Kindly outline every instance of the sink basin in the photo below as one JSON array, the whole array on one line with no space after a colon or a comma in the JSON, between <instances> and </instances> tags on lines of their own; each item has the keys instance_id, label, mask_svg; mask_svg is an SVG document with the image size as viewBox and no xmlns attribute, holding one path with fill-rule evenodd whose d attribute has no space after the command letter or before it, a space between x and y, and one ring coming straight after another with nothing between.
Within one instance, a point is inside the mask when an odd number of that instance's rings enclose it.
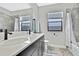
<instances>
[{"instance_id":1,"label":"sink basin","mask_svg":"<svg viewBox=\"0 0 79 59\"><path fill-rule=\"evenodd\" d=\"M29 41L28 38L24 37L19 37L15 38L12 38L8 40L5 40L0 43L0 46L9 46L16 45L24 43L30 43L30 39Z\"/></svg>"},{"instance_id":2,"label":"sink basin","mask_svg":"<svg viewBox=\"0 0 79 59\"><path fill-rule=\"evenodd\" d=\"M26 36L21 36L9 37L8 40L6 40L0 41L0 46L13 46L23 44L28 44L32 42L34 38L35 39L38 35L32 34L28 36L24 35Z\"/></svg>"}]
</instances>

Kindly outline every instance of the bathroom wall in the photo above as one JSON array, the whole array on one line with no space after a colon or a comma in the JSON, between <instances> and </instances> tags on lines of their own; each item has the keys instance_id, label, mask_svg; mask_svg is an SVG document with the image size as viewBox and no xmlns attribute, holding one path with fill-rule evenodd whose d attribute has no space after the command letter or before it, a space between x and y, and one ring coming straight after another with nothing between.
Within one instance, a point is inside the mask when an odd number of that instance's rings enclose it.
<instances>
[{"instance_id":1,"label":"bathroom wall","mask_svg":"<svg viewBox=\"0 0 79 59\"><path fill-rule=\"evenodd\" d=\"M0 7L0 29L5 29L6 27L9 31L13 31L14 29L14 18L11 16L10 11L9 11L5 9Z\"/></svg>"},{"instance_id":2,"label":"bathroom wall","mask_svg":"<svg viewBox=\"0 0 79 59\"><path fill-rule=\"evenodd\" d=\"M74 3L68 4L69 3L65 4L64 3L62 4L61 2L60 4L56 4L47 6L40 7L39 10L39 18L41 25L41 31L45 33L45 39L46 39L50 42L48 44L52 46L53 46L57 47L55 46L60 47L65 47L66 43L65 30L66 22L65 24L66 20L66 9L71 9L75 7L78 7L78 4L72 4ZM63 23L63 31L62 32L51 32L47 30L47 23L48 17L47 19L48 15L48 12L53 12L54 11L63 11L64 12ZM56 34L54 37L54 33Z\"/></svg>"}]
</instances>

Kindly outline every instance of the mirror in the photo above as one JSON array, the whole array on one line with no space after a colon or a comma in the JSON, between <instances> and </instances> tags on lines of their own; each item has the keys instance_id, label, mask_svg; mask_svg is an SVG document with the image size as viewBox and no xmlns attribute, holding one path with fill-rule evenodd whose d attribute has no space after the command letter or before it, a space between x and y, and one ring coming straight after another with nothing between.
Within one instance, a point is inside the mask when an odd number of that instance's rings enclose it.
<instances>
[{"instance_id":1,"label":"mirror","mask_svg":"<svg viewBox=\"0 0 79 59\"><path fill-rule=\"evenodd\" d=\"M3 29L8 29L8 31L14 31L14 17L13 17L2 12L0 12L0 32L3 32L5 30Z\"/></svg>"},{"instance_id":2,"label":"mirror","mask_svg":"<svg viewBox=\"0 0 79 59\"><path fill-rule=\"evenodd\" d=\"M15 20L15 24L14 31L28 31L30 29L31 31L31 17L29 16L19 16L21 17L16 17Z\"/></svg>"},{"instance_id":3,"label":"mirror","mask_svg":"<svg viewBox=\"0 0 79 59\"><path fill-rule=\"evenodd\" d=\"M30 28L31 32L37 33L35 32L40 32L40 24L38 20L34 19L33 19L29 16L19 16L21 17L17 17L16 16L15 21L14 31L28 31Z\"/></svg>"},{"instance_id":4,"label":"mirror","mask_svg":"<svg viewBox=\"0 0 79 59\"><path fill-rule=\"evenodd\" d=\"M10 16L3 13L3 14L0 15L0 30L2 33L4 29L6 29L10 32L17 32L21 31L19 32L24 31L28 31L29 29L33 32L40 32L40 22L39 21L35 19L36 20L32 19L33 18L29 15L25 16L20 16L14 15L16 16Z\"/></svg>"}]
</instances>

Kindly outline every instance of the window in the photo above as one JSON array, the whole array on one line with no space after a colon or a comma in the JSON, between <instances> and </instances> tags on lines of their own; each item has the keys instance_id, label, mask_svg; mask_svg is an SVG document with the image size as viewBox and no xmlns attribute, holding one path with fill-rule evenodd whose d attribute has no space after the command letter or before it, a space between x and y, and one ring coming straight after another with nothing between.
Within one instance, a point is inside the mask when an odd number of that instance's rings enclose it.
<instances>
[{"instance_id":1,"label":"window","mask_svg":"<svg viewBox=\"0 0 79 59\"><path fill-rule=\"evenodd\" d=\"M48 13L48 31L62 31L62 24L63 12L56 12L52 13Z\"/></svg>"},{"instance_id":2,"label":"window","mask_svg":"<svg viewBox=\"0 0 79 59\"><path fill-rule=\"evenodd\" d=\"M24 16L20 17L20 25L21 29L20 27L21 31L28 31L30 28L31 24L30 17L28 16Z\"/></svg>"}]
</instances>

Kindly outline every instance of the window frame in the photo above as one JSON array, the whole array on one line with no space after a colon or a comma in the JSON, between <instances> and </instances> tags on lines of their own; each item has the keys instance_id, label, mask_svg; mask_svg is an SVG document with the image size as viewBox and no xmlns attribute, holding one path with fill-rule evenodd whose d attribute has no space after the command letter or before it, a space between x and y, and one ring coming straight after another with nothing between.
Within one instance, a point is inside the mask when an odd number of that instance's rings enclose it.
<instances>
[{"instance_id":1,"label":"window frame","mask_svg":"<svg viewBox=\"0 0 79 59\"><path fill-rule=\"evenodd\" d=\"M31 29L31 17L29 16L20 16L20 31L29 31L27 30L22 30L22 22L21 24L22 20L22 17L29 17L30 25L29 29Z\"/></svg>"},{"instance_id":2,"label":"window frame","mask_svg":"<svg viewBox=\"0 0 79 59\"><path fill-rule=\"evenodd\" d=\"M61 19L61 21L57 21L57 22L61 22L61 30L49 30L49 22L47 20L47 30L51 32L51 31L54 32L52 31L58 32L62 32L63 30L63 19L62 21L63 18L64 17L60 18L51 18L54 19ZM58 12L62 12L60 11L55 11ZM54 13L56 12L52 12L50 13ZM49 21L49 18L48 19Z\"/></svg>"}]
</instances>

